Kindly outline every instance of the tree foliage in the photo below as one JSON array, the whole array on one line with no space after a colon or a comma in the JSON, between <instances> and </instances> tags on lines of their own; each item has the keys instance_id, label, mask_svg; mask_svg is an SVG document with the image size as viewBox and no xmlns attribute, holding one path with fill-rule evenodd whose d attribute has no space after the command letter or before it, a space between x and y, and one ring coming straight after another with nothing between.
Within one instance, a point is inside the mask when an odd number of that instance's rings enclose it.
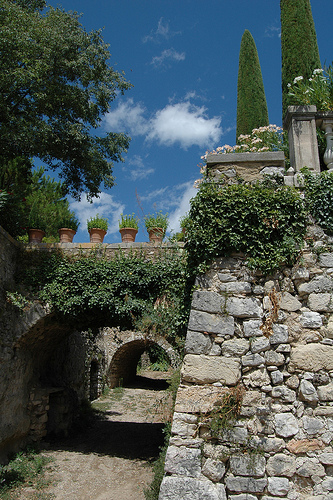
<instances>
[{"instance_id":1,"label":"tree foliage","mask_svg":"<svg viewBox=\"0 0 333 500\"><path fill-rule=\"evenodd\" d=\"M112 168L114 161L120 161L129 144L129 139L125 134L109 133L102 137L94 132L98 127L104 114L109 111L111 103L118 93L122 93L131 86L121 74L108 65L110 53L99 31L87 32L80 23L78 13L68 13L60 9L50 8L43 12L39 12L44 4L41 0L22 0L15 2L8 0L0 0L0 160L4 163L18 157L39 157L52 169L60 168L60 175L67 186L68 191L77 197L84 189L92 196L98 193L102 182L109 187L113 185Z\"/></svg>"},{"instance_id":2,"label":"tree foliage","mask_svg":"<svg viewBox=\"0 0 333 500\"><path fill-rule=\"evenodd\" d=\"M288 83L292 83L297 76L302 76L306 79L310 78L314 69L321 68L320 58L319 53L315 28L311 9L310 0L280 0L281 22L281 39L282 61L282 95L283 115L285 114L288 104Z\"/></svg>"},{"instance_id":3,"label":"tree foliage","mask_svg":"<svg viewBox=\"0 0 333 500\"><path fill-rule=\"evenodd\" d=\"M249 31L245 29L241 42L239 58L238 84L237 89L237 118L236 143L240 134L251 134L252 130L269 124L267 106L261 69L257 49L253 37Z\"/></svg>"}]
</instances>

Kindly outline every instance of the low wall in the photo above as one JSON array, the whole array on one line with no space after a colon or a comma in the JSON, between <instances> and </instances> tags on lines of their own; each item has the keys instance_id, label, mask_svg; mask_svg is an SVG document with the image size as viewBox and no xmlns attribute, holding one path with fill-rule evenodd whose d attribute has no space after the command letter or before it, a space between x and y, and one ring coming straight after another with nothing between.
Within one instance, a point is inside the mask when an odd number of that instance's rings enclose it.
<instances>
[{"instance_id":1,"label":"low wall","mask_svg":"<svg viewBox=\"0 0 333 500\"><path fill-rule=\"evenodd\" d=\"M319 233L323 241L315 243L317 253L307 249L295 267L285 269L268 279L247 270L243 257L218 259L207 274L197 279L189 322L180 385L176 400L170 441L165 460L165 474L160 491L159 500L176 500L183 498L217 500L269 500L285 497L291 499L333 499L333 252L320 253L320 245L325 244L325 237ZM236 389L242 398L239 416L230 428L216 434L212 432L213 416L224 415L221 407Z\"/></svg>"}]
</instances>

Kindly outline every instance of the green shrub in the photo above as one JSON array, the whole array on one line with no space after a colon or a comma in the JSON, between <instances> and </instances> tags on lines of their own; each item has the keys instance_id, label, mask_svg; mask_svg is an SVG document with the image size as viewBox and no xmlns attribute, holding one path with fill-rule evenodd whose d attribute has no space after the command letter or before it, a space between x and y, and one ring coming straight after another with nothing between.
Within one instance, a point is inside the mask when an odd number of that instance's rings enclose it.
<instances>
[{"instance_id":1,"label":"green shrub","mask_svg":"<svg viewBox=\"0 0 333 500\"><path fill-rule=\"evenodd\" d=\"M317 223L325 230L328 235L333 235L333 172L325 171L320 174L313 174L308 170L303 168L302 173L304 177L304 184L305 200L306 206L309 212L314 218Z\"/></svg>"},{"instance_id":2,"label":"green shrub","mask_svg":"<svg viewBox=\"0 0 333 500\"><path fill-rule=\"evenodd\" d=\"M121 219L119 222L119 228L131 228L138 229L138 219L135 215L134 213L131 215L125 215L121 214Z\"/></svg>"},{"instance_id":3,"label":"green shrub","mask_svg":"<svg viewBox=\"0 0 333 500\"><path fill-rule=\"evenodd\" d=\"M90 229L97 228L106 231L108 230L108 222L107 218L100 217L99 214L96 214L96 216L92 217L88 220L87 221L87 226L88 232Z\"/></svg>"}]
</instances>

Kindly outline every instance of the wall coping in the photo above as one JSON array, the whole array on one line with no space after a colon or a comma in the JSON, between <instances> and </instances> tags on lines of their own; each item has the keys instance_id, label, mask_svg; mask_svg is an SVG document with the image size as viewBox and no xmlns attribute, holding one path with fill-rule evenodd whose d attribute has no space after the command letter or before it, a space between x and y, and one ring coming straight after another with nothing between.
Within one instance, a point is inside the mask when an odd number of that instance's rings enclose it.
<instances>
[{"instance_id":1,"label":"wall coping","mask_svg":"<svg viewBox=\"0 0 333 500\"><path fill-rule=\"evenodd\" d=\"M271 151L267 152L255 152L231 153L227 153L207 154L207 166L212 166L218 164L232 165L233 164L247 164L255 162L256 164L260 163L264 166L270 165L271 166L280 166L284 167L285 161L285 156L283 151L276 151L272 152Z\"/></svg>"}]
</instances>

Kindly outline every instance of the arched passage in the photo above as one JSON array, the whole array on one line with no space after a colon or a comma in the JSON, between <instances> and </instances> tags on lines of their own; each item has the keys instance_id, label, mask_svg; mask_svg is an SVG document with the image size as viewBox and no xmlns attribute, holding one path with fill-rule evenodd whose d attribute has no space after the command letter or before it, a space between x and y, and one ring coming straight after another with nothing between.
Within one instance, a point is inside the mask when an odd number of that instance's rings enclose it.
<instances>
[{"instance_id":1,"label":"arched passage","mask_svg":"<svg viewBox=\"0 0 333 500\"><path fill-rule=\"evenodd\" d=\"M118 334L118 347L113 354L109 366L107 373L107 382L109 387L113 388L121 385L126 384L135 378L138 363L142 354L151 346L155 344L159 345L166 353L170 361L171 366L176 367L179 365L179 358L169 343L164 338L152 339L145 336L140 332L134 333L133 331L131 336L128 336L128 331L123 340L123 341L120 340L121 334Z\"/></svg>"}]
</instances>

